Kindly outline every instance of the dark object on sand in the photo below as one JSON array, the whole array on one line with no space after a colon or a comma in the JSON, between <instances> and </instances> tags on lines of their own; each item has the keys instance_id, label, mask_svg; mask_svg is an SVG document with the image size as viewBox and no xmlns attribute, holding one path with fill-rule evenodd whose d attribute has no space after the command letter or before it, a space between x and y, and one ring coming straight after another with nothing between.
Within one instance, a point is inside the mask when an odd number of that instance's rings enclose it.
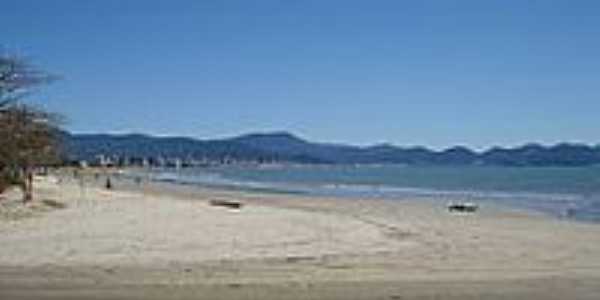
<instances>
[{"instance_id":1,"label":"dark object on sand","mask_svg":"<svg viewBox=\"0 0 600 300\"><path fill-rule=\"evenodd\" d=\"M577 209L574 207L569 207L565 209L564 213L564 217L571 218L575 217L577 213Z\"/></svg>"},{"instance_id":2,"label":"dark object on sand","mask_svg":"<svg viewBox=\"0 0 600 300\"><path fill-rule=\"evenodd\" d=\"M110 177L107 177L106 181L105 188L109 190L112 189L112 183Z\"/></svg>"},{"instance_id":3,"label":"dark object on sand","mask_svg":"<svg viewBox=\"0 0 600 300\"><path fill-rule=\"evenodd\" d=\"M57 209L63 209L67 207L67 205L63 203L50 199L45 199L41 202L47 206Z\"/></svg>"},{"instance_id":4,"label":"dark object on sand","mask_svg":"<svg viewBox=\"0 0 600 300\"><path fill-rule=\"evenodd\" d=\"M464 202L466 203L449 203L447 207L449 212L466 212L471 213L476 212L478 208L477 204L469 202Z\"/></svg>"},{"instance_id":5,"label":"dark object on sand","mask_svg":"<svg viewBox=\"0 0 600 300\"><path fill-rule=\"evenodd\" d=\"M220 206L232 209L240 209L243 205L243 203L235 201L227 200L220 200L214 199L209 201L210 205L215 206Z\"/></svg>"}]
</instances>

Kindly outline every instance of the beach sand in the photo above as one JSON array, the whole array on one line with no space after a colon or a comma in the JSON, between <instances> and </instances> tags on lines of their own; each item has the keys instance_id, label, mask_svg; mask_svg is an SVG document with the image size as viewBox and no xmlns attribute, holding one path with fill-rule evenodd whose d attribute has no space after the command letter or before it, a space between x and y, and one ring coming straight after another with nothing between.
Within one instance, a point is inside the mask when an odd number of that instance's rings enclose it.
<instances>
[{"instance_id":1,"label":"beach sand","mask_svg":"<svg viewBox=\"0 0 600 300\"><path fill-rule=\"evenodd\" d=\"M485 207L475 214L451 214L439 203L420 201L353 200L206 189L162 183L145 183L139 186L125 180L115 181L115 189L108 191L96 185L49 177L36 179L37 202L24 208L6 205L11 199L2 200L0 219L0 299L600 299L600 226L559 220L530 213ZM241 210L209 205L211 200L238 201L244 204ZM65 208L44 207L41 200L53 200L66 204Z\"/></svg>"}]
</instances>

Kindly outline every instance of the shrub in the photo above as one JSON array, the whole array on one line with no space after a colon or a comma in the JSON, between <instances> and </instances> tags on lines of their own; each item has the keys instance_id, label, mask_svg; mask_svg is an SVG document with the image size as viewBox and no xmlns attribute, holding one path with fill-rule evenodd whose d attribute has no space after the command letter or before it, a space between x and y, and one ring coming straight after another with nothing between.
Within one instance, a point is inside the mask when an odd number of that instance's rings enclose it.
<instances>
[{"instance_id":1,"label":"shrub","mask_svg":"<svg viewBox=\"0 0 600 300\"><path fill-rule=\"evenodd\" d=\"M4 171L0 171L0 194L7 190L10 187L14 185L18 184L18 180L8 172Z\"/></svg>"},{"instance_id":2,"label":"shrub","mask_svg":"<svg viewBox=\"0 0 600 300\"><path fill-rule=\"evenodd\" d=\"M0 172L0 194L4 192L10 185L10 182L8 176L6 176L5 172Z\"/></svg>"}]
</instances>

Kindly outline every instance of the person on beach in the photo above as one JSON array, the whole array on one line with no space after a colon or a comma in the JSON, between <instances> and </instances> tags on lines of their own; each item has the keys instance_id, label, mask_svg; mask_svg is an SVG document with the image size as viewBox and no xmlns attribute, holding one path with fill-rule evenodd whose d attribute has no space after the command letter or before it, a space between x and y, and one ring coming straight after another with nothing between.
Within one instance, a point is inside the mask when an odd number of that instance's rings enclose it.
<instances>
[{"instance_id":1,"label":"person on beach","mask_svg":"<svg viewBox=\"0 0 600 300\"><path fill-rule=\"evenodd\" d=\"M110 176L108 176L106 180L105 187L107 190L111 190L112 188L112 184Z\"/></svg>"}]
</instances>

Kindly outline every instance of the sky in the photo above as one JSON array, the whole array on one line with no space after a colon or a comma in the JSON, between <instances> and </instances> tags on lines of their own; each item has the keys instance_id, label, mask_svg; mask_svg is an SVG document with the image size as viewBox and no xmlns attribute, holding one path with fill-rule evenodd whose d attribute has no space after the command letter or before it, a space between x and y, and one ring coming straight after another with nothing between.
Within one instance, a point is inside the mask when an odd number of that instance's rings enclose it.
<instances>
[{"instance_id":1,"label":"sky","mask_svg":"<svg viewBox=\"0 0 600 300\"><path fill-rule=\"evenodd\" d=\"M67 130L82 133L140 133L208 138L219 138L252 132L289 131L311 140L362 145L388 143L405 146L422 145L439 149L461 144L482 150L496 145L513 146L533 142L547 144L562 142L600 144L600 1L337 1L237 1L61 0L45 1L2 1L0 13L0 43L2 51L25 56L38 67L61 76L61 80L38 90L28 101L67 116Z\"/></svg>"}]
</instances>

